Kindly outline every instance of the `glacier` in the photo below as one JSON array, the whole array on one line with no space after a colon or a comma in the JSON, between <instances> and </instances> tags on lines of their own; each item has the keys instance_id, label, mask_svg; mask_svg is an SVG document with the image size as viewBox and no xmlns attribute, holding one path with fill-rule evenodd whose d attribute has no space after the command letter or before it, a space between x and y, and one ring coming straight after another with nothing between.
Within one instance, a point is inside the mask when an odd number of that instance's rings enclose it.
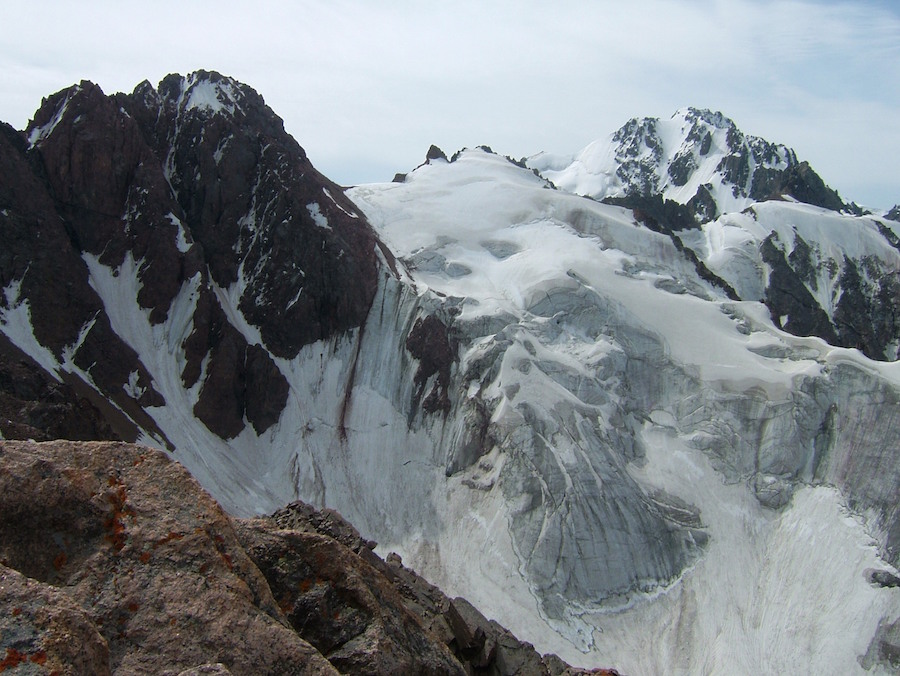
<instances>
[{"instance_id":1,"label":"glacier","mask_svg":"<svg viewBox=\"0 0 900 676\"><path fill-rule=\"evenodd\" d=\"M402 533L375 536L445 588L480 600L499 621L575 664L609 663L627 673L740 673L807 670L854 673L881 621L897 622L898 591L872 587L865 576L869 567L893 570L897 492L898 364L872 362L853 350L832 347L819 338L798 338L776 327L760 302L732 301L698 276L669 238L638 225L628 211L550 189L544 180L491 153L464 150L451 164L435 158L396 184L361 186L349 191L417 285L449 306L461 353L449 421L479 431L477 444L445 445L447 502L439 508L452 526L423 538ZM785 204L764 223L812 218L817 207ZM871 223L840 216L847 238L878 236ZM776 637L784 649L770 649Z\"/></svg>"}]
</instances>

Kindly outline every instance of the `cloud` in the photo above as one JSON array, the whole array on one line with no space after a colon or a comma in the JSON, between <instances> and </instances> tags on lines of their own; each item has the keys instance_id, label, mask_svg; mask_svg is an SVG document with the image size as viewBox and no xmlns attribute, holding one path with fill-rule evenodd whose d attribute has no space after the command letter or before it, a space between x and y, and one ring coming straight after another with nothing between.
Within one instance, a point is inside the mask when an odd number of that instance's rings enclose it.
<instances>
[{"instance_id":1,"label":"cloud","mask_svg":"<svg viewBox=\"0 0 900 676\"><path fill-rule=\"evenodd\" d=\"M608 135L633 115L668 116L679 107L693 105L721 110L748 132L792 145L848 198L898 172L890 157L900 156L900 144L891 130L900 104L900 16L890 3L864 2L709 0L614 2L463 1L451 3L335 1L285 3L266 0L254 3L161 0L152 4L43 2L38 16L34 3L10 2L3 8L8 29L0 39L0 118L22 128L44 96L86 77L109 91L128 90L145 78L157 83L167 73L213 68L246 82L262 93L321 169L343 184L386 179L417 164L432 141L449 150L484 143L517 157L543 150L573 153L594 139ZM881 207L900 200L899 176L863 199Z\"/></svg>"}]
</instances>

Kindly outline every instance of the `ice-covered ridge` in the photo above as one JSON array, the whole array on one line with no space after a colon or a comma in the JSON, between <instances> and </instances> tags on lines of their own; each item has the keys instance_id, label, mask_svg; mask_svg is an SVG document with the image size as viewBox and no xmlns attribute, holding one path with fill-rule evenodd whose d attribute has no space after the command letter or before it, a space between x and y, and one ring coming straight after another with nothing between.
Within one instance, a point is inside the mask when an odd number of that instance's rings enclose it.
<instances>
[{"instance_id":1,"label":"ice-covered ridge","mask_svg":"<svg viewBox=\"0 0 900 676\"><path fill-rule=\"evenodd\" d=\"M853 277L858 275L862 285L881 291L871 293L890 301L893 294L890 287L900 274L900 252L884 234L891 232L883 220L870 216L853 216L801 203L786 201L760 202L741 213L729 213L704 224L701 229L679 233L683 243L694 250L707 267L729 283L742 298L762 300L768 293L772 271L771 259L765 254L766 247L778 251L793 267L806 291L831 322L835 322L846 286L854 287ZM881 359L896 360L896 348L888 344Z\"/></svg>"},{"instance_id":2,"label":"ice-covered ridge","mask_svg":"<svg viewBox=\"0 0 900 676\"><path fill-rule=\"evenodd\" d=\"M668 121L655 118L632 119L620 129L604 139L593 142L575 155L538 154L528 159L528 166L534 168L560 188L600 200L609 197L623 197L628 194L659 194L663 197L685 205L703 188L708 191L721 213L743 210L754 201L751 196L754 174L759 170L783 171L797 162L794 152L784 145L772 144L758 137L743 134L732 121L720 113L687 108L677 111Z\"/></svg>"}]
</instances>

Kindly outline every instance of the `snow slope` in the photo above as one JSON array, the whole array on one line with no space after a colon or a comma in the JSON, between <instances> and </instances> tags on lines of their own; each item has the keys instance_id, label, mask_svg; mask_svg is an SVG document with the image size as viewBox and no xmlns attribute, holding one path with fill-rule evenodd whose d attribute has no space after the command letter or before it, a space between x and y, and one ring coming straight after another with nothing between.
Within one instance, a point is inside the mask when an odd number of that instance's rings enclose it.
<instances>
[{"instance_id":1,"label":"snow slope","mask_svg":"<svg viewBox=\"0 0 900 676\"><path fill-rule=\"evenodd\" d=\"M600 200L609 197L622 197L628 194L660 194L664 198L686 205L702 189L706 190L722 213L740 211L765 195L767 183L771 175L797 164L796 155L790 148L741 132L732 120L717 112L687 108L675 112L669 120L650 118L633 118L606 139L595 141L573 156L542 153L528 159L528 166L534 168L560 188Z\"/></svg>"}]
</instances>

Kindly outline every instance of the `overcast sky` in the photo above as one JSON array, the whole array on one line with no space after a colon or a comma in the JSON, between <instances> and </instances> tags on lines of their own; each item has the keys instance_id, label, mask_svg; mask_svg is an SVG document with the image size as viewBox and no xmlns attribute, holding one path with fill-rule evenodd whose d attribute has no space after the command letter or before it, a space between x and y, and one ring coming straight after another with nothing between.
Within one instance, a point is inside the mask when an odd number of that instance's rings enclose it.
<instances>
[{"instance_id":1,"label":"overcast sky","mask_svg":"<svg viewBox=\"0 0 900 676\"><path fill-rule=\"evenodd\" d=\"M156 0L144 3L0 0L0 119L22 130L45 96L86 78L110 92L130 91L145 78L156 84L170 72L186 73L201 68L233 76L258 90L322 172L343 185L386 180L419 164L431 142L449 152L483 143L516 158L542 151L572 154L636 116L670 117L675 110L689 105L723 111L745 132L791 146L846 198L879 209L900 202L900 1L858 2L739 0L541 1L396 1L330 0L326 2Z\"/></svg>"}]
</instances>

